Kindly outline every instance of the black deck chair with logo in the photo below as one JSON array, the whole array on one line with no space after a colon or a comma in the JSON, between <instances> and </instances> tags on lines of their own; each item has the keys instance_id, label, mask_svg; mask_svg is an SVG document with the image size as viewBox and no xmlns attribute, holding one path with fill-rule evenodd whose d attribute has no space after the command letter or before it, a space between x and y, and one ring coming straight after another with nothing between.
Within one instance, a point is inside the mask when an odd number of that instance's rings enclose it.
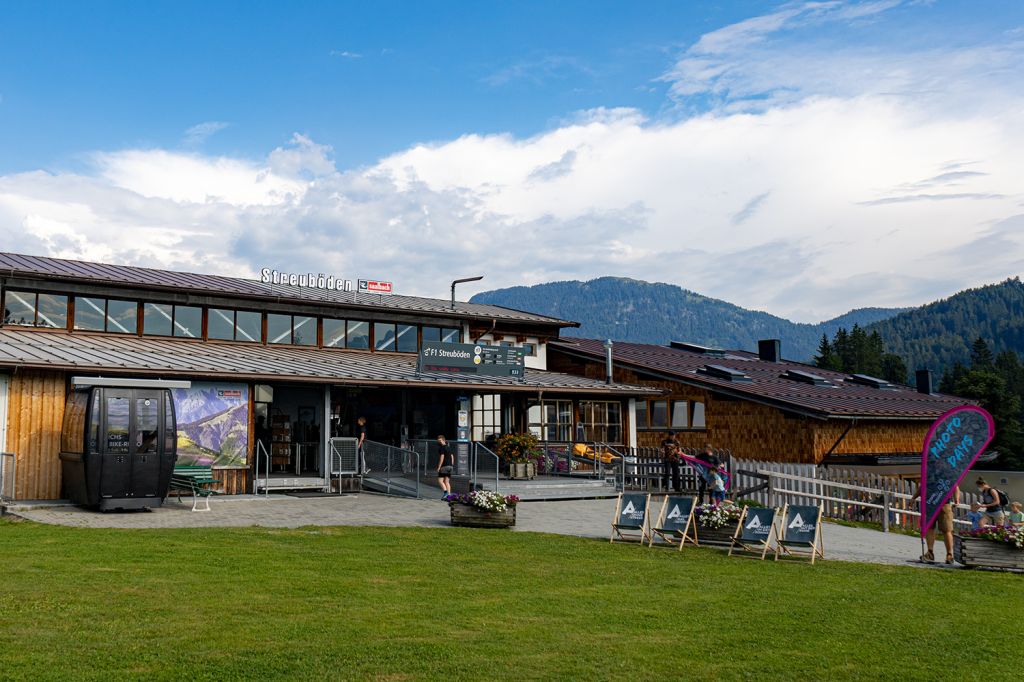
<instances>
[{"instance_id":1,"label":"black deck chair with logo","mask_svg":"<svg viewBox=\"0 0 1024 682\"><path fill-rule=\"evenodd\" d=\"M664 497L657 517L651 524L649 539L650 546L654 545L656 540L660 539L669 545L676 546L680 549L688 542L698 547L697 530L693 513L696 503L696 496L675 496L669 495Z\"/></svg>"},{"instance_id":2,"label":"black deck chair with logo","mask_svg":"<svg viewBox=\"0 0 1024 682\"><path fill-rule=\"evenodd\" d=\"M649 538L647 527L650 498L650 494L630 493L620 493L617 500L615 512L612 522L612 531L609 542L613 542L617 539L623 541L645 543Z\"/></svg>"},{"instance_id":3,"label":"black deck chair with logo","mask_svg":"<svg viewBox=\"0 0 1024 682\"><path fill-rule=\"evenodd\" d=\"M729 556L764 559L771 548L774 541L777 546L778 537L777 520L779 516L777 509L745 506L742 512L728 552Z\"/></svg>"},{"instance_id":4,"label":"black deck chair with logo","mask_svg":"<svg viewBox=\"0 0 1024 682\"><path fill-rule=\"evenodd\" d=\"M780 556L797 559L802 558L809 558L812 566L817 558L824 559L823 539L821 535L821 507L816 505L785 505L781 515L782 521L779 540L776 547L775 556L776 562Z\"/></svg>"}]
</instances>

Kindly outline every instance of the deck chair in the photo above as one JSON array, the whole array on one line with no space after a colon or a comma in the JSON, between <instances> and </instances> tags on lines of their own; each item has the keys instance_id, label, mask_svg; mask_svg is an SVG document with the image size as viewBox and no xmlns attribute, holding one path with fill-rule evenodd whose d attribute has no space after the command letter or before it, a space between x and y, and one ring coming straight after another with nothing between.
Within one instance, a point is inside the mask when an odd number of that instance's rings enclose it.
<instances>
[{"instance_id":1,"label":"deck chair","mask_svg":"<svg viewBox=\"0 0 1024 682\"><path fill-rule=\"evenodd\" d=\"M777 549L778 531L777 526L778 510L774 508L762 508L745 506L741 514L728 554L750 558L757 558L764 560L774 540Z\"/></svg>"},{"instance_id":2,"label":"deck chair","mask_svg":"<svg viewBox=\"0 0 1024 682\"><path fill-rule=\"evenodd\" d=\"M617 500L615 512L612 522L612 531L609 542L613 542L617 539L624 541L638 541L642 544L649 539L647 528L648 515L650 500L650 494L620 493Z\"/></svg>"},{"instance_id":3,"label":"deck chair","mask_svg":"<svg viewBox=\"0 0 1024 682\"><path fill-rule=\"evenodd\" d=\"M664 496L657 518L651 524L649 538L649 545L654 546L655 540L660 539L669 545L677 545L680 549L687 542L699 547L697 536L697 528L693 513L696 503L696 497L676 496Z\"/></svg>"},{"instance_id":4,"label":"deck chair","mask_svg":"<svg viewBox=\"0 0 1024 682\"><path fill-rule=\"evenodd\" d=\"M821 534L821 507L816 505L785 505L781 515L783 521L780 528L780 534L775 553L776 562L780 556L794 558L809 558L812 566L817 558L824 559L823 540Z\"/></svg>"}]
</instances>

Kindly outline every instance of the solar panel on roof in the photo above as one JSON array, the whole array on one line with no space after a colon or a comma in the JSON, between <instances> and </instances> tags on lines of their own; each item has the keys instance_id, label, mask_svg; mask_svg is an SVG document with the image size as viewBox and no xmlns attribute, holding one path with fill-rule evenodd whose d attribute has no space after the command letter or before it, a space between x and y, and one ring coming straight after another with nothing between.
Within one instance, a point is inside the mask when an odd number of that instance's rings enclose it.
<instances>
[{"instance_id":1,"label":"solar panel on roof","mask_svg":"<svg viewBox=\"0 0 1024 682\"><path fill-rule=\"evenodd\" d=\"M886 380L863 374L855 374L850 376L846 380L847 382L862 385L881 390L895 390L896 386Z\"/></svg>"},{"instance_id":2,"label":"solar panel on roof","mask_svg":"<svg viewBox=\"0 0 1024 682\"><path fill-rule=\"evenodd\" d=\"M818 386L833 386L832 382L825 378L815 374L798 370L791 369L780 375L782 378Z\"/></svg>"},{"instance_id":3,"label":"solar panel on roof","mask_svg":"<svg viewBox=\"0 0 1024 682\"><path fill-rule=\"evenodd\" d=\"M732 382L752 382L751 378L741 371L720 365L708 364L697 370L698 373L715 378L722 379Z\"/></svg>"}]
</instances>

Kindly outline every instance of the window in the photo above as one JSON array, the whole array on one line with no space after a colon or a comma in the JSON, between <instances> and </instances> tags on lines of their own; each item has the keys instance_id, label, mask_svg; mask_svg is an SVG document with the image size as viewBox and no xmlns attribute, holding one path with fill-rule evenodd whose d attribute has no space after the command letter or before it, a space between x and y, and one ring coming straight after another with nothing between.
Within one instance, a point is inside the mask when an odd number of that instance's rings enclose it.
<instances>
[{"instance_id":1,"label":"window","mask_svg":"<svg viewBox=\"0 0 1024 682\"><path fill-rule=\"evenodd\" d=\"M541 440L569 442L572 438L572 405L571 401L556 400L539 403L535 402L529 405L527 414L529 431Z\"/></svg>"},{"instance_id":2,"label":"window","mask_svg":"<svg viewBox=\"0 0 1024 682\"><path fill-rule=\"evenodd\" d=\"M376 351L384 351L386 352L395 350L395 345L396 325L392 323L384 323L378 322L374 324L374 347Z\"/></svg>"},{"instance_id":3,"label":"window","mask_svg":"<svg viewBox=\"0 0 1024 682\"><path fill-rule=\"evenodd\" d=\"M501 407L501 395L475 395L472 399L472 424L473 440L481 441L492 435L500 435L502 430Z\"/></svg>"},{"instance_id":4,"label":"window","mask_svg":"<svg viewBox=\"0 0 1024 682\"><path fill-rule=\"evenodd\" d=\"M128 454L130 445L129 432L129 397L107 396L106 425L106 452L112 454Z\"/></svg>"},{"instance_id":5,"label":"window","mask_svg":"<svg viewBox=\"0 0 1024 682\"><path fill-rule=\"evenodd\" d=\"M399 352L405 352L414 353L418 351L417 327L412 325L397 324L396 346L395 350Z\"/></svg>"},{"instance_id":6,"label":"window","mask_svg":"<svg viewBox=\"0 0 1024 682\"><path fill-rule=\"evenodd\" d=\"M75 310L74 329L88 331L104 331L112 333L131 334L137 333L138 325L138 304L130 301L85 297L75 297Z\"/></svg>"},{"instance_id":7,"label":"window","mask_svg":"<svg viewBox=\"0 0 1024 682\"><path fill-rule=\"evenodd\" d=\"M648 409L647 402L643 400L638 400L635 405L636 415L636 424L638 429L645 429L649 427L648 418Z\"/></svg>"},{"instance_id":8,"label":"window","mask_svg":"<svg viewBox=\"0 0 1024 682\"><path fill-rule=\"evenodd\" d=\"M443 327L432 327L426 326L422 328L423 340L425 342L459 343L461 340L461 331L459 328Z\"/></svg>"},{"instance_id":9,"label":"window","mask_svg":"<svg viewBox=\"0 0 1024 682\"><path fill-rule=\"evenodd\" d=\"M135 399L135 410L137 453L142 454L157 453L159 445L158 441L160 412L159 408L160 399L156 397L140 397Z\"/></svg>"},{"instance_id":10,"label":"window","mask_svg":"<svg viewBox=\"0 0 1024 682\"><path fill-rule=\"evenodd\" d=\"M273 314L267 314L267 344L291 344L292 320L290 315Z\"/></svg>"},{"instance_id":11,"label":"window","mask_svg":"<svg viewBox=\"0 0 1024 682\"><path fill-rule=\"evenodd\" d=\"M686 401L672 401L672 418L671 425L673 429L687 429L689 426L689 403Z\"/></svg>"},{"instance_id":12,"label":"window","mask_svg":"<svg viewBox=\"0 0 1024 682\"><path fill-rule=\"evenodd\" d=\"M651 428L667 428L668 424L668 403L664 400L656 400L650 402L650 424Z\"/></svg>"},{"instance_id":13,"label":"window","mask_svg":"<svg viewBox=\"0 0 1024 682\"><path fill-rule=\"evenodd\" d=\"M293 344L305 346L315 346L317 343L317 321L315 317L301 316L293 316L292 335Z\"/></svg>"},{"instance_id":14,"label":"window","mask_svg":"<svg viewBox=\"0 0 1024 682\"><path fill-rule=\"evenodd\" d=\"M210 308L208 312L208 338L218 340L234 340L248 342L259 342L262 338L262 314L257 312Z\"/></svg>"},{"instance_id":15,"label":"window","mask_svg":"<svg viewBox=\"0 0 1024 682\"><path fill-rule=\"evenodd\" d=\"M600 401L581 401L580 406L581 419L583 423L585 440L609 443L622 443L622 411L620 402Z\"/></svg>"},{"instance_id":16,"label":"window","mask_svg":"<svg viewBox=\"0 0 1024 682\"><path fill-rule=\"evenodd\" d=\"M7 325L30 326L45 328L67 328L68 296L62 295L7 290L5 296L3 324Z\"/></svg>"},{"instance_id":17,"label":"window","mask_svg":"<svg viewBox=\"0 0 1024 682\"><path fill-rule=\"evenodd\" d=\"M311 346L317 344L317 336L316 332L317 322L315 317L295 316L270 313L267 317L267 343L272 344L289 344Z\"/></svg>"},{"instance_id":18,"label":"window","mask_svg":"<svg viewBox=\"0 0 1024 682\"><path fill-rule=\"evenodd\" d=\"M346 346L351 349L369 349L369 323L367 322L348 320L347 326Z\"/></svg>"},{"instance_id":19,"label":"window","mask_svg":"<svg viewBox=\"0 0 1024 682\"><path fill-rule=\"evenodd\" d=\"M525 356L533 357L537 357L537 344L533 343L523 343L522 348Z\"/></svg>"},{"instance_id":20,"label":"window","mask_svg":"<svg viewBox=\"0 0 1024 682\"><path fill-rule=\"evenodd\" d=\"M346 339L346 322L343 320L325 318L323 321L323 347L344 348Z\"/></svg>"},{"instance_id":21,"label":"window","mask_svg":"<svg viewBox=\"0 0 1024 682\"><path fill-rule=\"evenodd\" d=\"M143 309L143 333L147 335L185 337L183 338L197 338L201 337L202 308L167 304L145 303Z\"/></svg>"},{"instance_id":22,"label":"window","mask_svg":"<svg viewBox=\"0 0 1024 682\"><path fill-rule=\"evenodd\" d=\"M695 402L693 404L693 408L691 424L691 428L696 429L706 429L705 406L703 402Z\"/></svg>"}]
</instances>

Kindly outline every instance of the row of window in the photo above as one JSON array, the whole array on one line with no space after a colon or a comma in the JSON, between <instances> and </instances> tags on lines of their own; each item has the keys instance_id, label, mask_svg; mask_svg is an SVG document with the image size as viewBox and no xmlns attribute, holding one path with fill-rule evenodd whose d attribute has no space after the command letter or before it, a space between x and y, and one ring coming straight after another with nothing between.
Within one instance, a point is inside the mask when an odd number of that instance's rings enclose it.
<instances>
[{"instance_id":1,"label":"row of window","mask_svg":"<svg viewBox=\"0 0 1024 682\"><path fill-rule=\"evenodd\" d=\"M650 400L636 402L636 414L637 428L641 430L645 429L700 430L706 429L705 406L703 402L697 401L675 400Z\"/></svg>"},{"instance_id":2,"label":"row of window","mask_svg":"<svg viewBox=\"0 0 1024 682\"><path fill-rule=\"evenodd\" d=\"M422 342L460 343L461 335L459 328L424 326L386 322L375 322L273 313L212 307L205 309L206 324L205 339L306 346L316 346L321 343L325 347L415 353ZM75 296L71 329L76 330L135 335L140 333L140 304L134 301ZM69 297L65 295L6 290L4 300L3 325L64 329L69 327ZM204 335L204 307L146 302L141 304L142 335L202 339Z\"/></svg>"}]
</instances>

